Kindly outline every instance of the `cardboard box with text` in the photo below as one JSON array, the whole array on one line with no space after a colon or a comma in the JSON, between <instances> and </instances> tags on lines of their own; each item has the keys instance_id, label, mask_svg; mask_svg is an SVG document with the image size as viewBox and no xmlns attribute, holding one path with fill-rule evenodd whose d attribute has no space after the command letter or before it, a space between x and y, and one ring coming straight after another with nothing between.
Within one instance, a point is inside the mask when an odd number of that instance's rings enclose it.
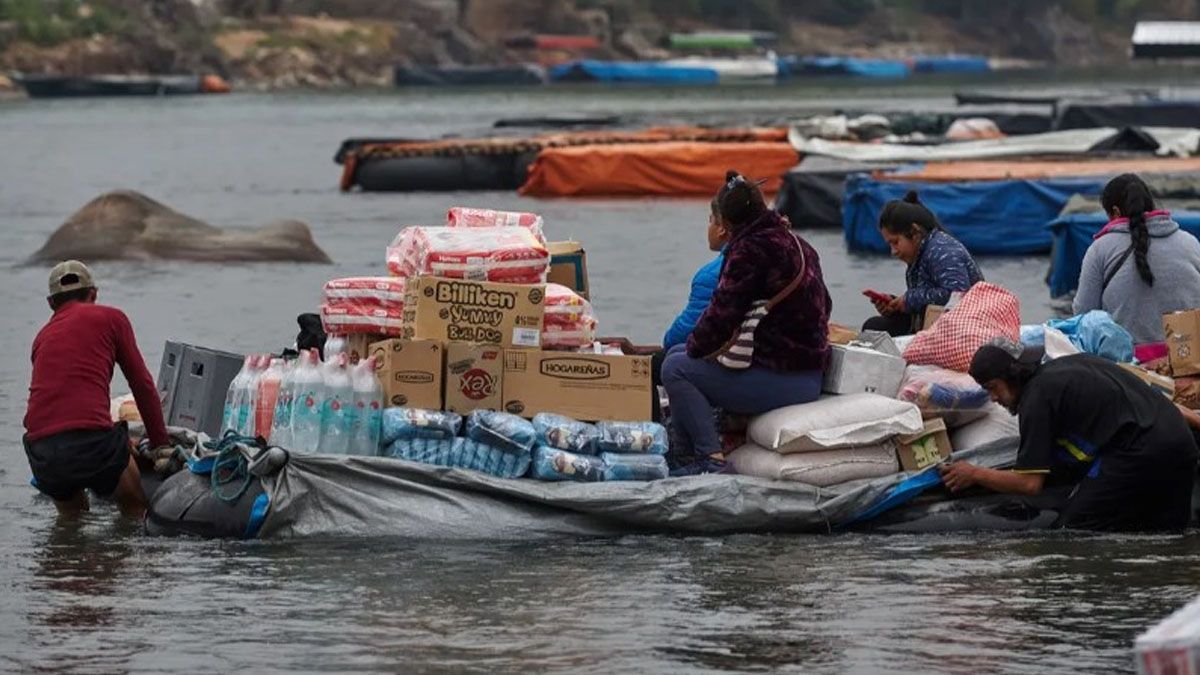
<instances>
[{"instance_id":1,"label":"cardboard box with text","mask_svg":"<svg viewBox=\"0 0 1200 675\"><path fill-rule=\"evenodd\" d=\"M404 338L409 339L434 339L445 343L455 341L495 345L510 349L535 349L540 346L546 287L542 284L528 285L508 284L441 278L426 275L411 279L407 287L404 314Z\"/></svg>"},{"instance_id":2,"label":"cardboard box with text","mask_svg":"<svg viewBox=\"0 0 1200 675\"><path fill-rule=\"evenodd\" d=\"M390 339L369 345L369 356L375 359L376 375L384 389L385 407L408 407L435 410L442 409L443 398L442 393L444 348L441 342L434 340L416 340Z\"/></svg>"},{"instance_id":3,"label":"cardboard box with text","mask_svg":"<svg viewBox=\"0 0 1200 675\"><path fill-rule=\"evenodd\" d=\"M445 410L465 415L476 409L500 410L502 405L503 363L503 351L500 347L457 342L452 342L446 345L445 390Z\"/></svg>"},{"instance_id":4,"label":"cardboard box with text","mask_svg":"<svg viewBox=\"0 0 1200 675\"><path fill-rule=\"evenodd\" d=\"M541 411L557 413L583 421L611 420L638 421L651 419L651 397L652 393L650 357L525 350L512 350L504 353L504 411L530 418Z\"/></svg>"}]
</instances>

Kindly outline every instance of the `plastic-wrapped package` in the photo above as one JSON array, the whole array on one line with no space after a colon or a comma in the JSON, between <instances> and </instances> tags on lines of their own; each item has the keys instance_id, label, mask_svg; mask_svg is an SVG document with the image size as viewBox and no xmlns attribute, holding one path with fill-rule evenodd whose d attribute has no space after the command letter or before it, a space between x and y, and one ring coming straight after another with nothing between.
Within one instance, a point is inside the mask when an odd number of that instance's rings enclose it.
<instances>
[{"instance_id":1,"label":"plastic-wrapped package","mask_svg":"<svg viewBox=\"0 0 1200 675\"><path fill-rule=\"evenodd\" d=\"M545 243L544 222L541 216L533 213L504 211L489 209L466 207L453 207L448 210L447 217L447 226L476 228L481 227L522 227L528 230L540 241Z\"/></svg>"},{"instance_id":2,"label":"plastic-wrapped package","mask_svg":"<svg viewBox=\"0 0 1200 675\"><path fill-rule=\"evenodd\" d=\"M646 481L662 479L668 477L668 466L664 456L655 454L621 454L604 452L599 457L605 464L604 481Z\"/></svg>"},{"instance_id":3,"label":"plastic-wrapped package","mask_svg":"<svg viewBox=\"0 0 1200 675\"><path fill-rule=\"evenodd\" d=\"M970 375L934 366L911 365L906 368L904 378L897 398L917 405L924 413L946 410L980 409L990 402L990 395Z\"/></svg>"},{"instance_id":4,"label":"plastic-wrapped package","mask_svg":"<svg viewBox=\"0 0 1200 675\"><path fill-rule=\"evenodd\" d=\"M423 274L431 274L437 277L513 283L539 283L545 280L550 261L549 250L528 229L514 227L405 227L387 249L387 264L391 274L401 277L413 277Z\"/></svg>"},{"instance_id":5,"label":"plastic-wrapped package","mask_svg":"<svg viewBox=\"0 0 1200 675\"><path fill-rule=\"evenodd\" d=\"M324 285L322 295L323 304L330 306L372 306L390 308L403 308L407 279L400 277L349 277L328 280Z\"/></svg>"},{"instance_id":6,"label":"plastic-wrapped package","mask_svg":"<svg viewBox=\"0 0 1200 675\"><path fill-rule=\"evenodd\" d=\"M596 482L604 480L606 467L604 461L595 456L579 454L559 449L539 445L533 452L531 475L535 478L546 481L563 481Z\"/></svg>"},{"instance_id":7,"label":"plastic-wrapped package","mask_svg":"<svg viewBox=\"0 0 1200 675\"><path fill-rule=\"evenodd\" d=\"M401 336L403 326L403 305L388 308L368 305L337 304L339 305L321 305L320 313L325 333L338 335L361 334L360 333L393 336Z\"/></svg>"},{"instance_id":8,"label":"plastic-wrapped package","mask_svg":"<svg viewBox=\"0 0 1200 675\"><path fill-rule=\"evenodd\" d=\"M512 452L464 438L445 439L441 440L415 438L397 440L386 447L385 455L393 458L447 467L470 469L503 478L520 478L528 472L531 461L531 452Z\"/></svg>"},{"instance_id":9,"label":"plastic-wrapped package","mask_svg":"<svg viewBox=\"0 0 1200 675\"><path fill-rule=\"evenodd\" d=\"M544 304L545 322L567 326L573 326L585 317L594 316L591 304L572 289L556 283L547 283Z\"/></svg>"},{"instance_id":10,"label":"plastic-wrapped package","mask_svg":"<svg viewBox=\"0 0 1200 675\"><path fill-rule=\"evenodd\" d=\"M441 440L453 438L458 434L462 421L461 416L456 413L403 407L385 408L382 417L382 428L380 439L381 445L388 445L397 440L406 439L426 439Z\"/></svg>"},{"instance_id":11,"label":"plastic-wrapped package","mask_svg":"<svg viewBox=\"0 0 1200 675\"><path fill-rule=\"evenodd\" d=\"M469 439L514 452L530 452L536 441L537 433L531 422L515 415L503 412L482 410L475 410L470 413L466 420L464 435Z\"/></svg>"},{"instance_id":12,"label":"plastic-wrapped package","mask_svg":"<svg viewBox=\"0 0 1200 675\"><path fill-rule=\"evenodd\" d=\"M537 443L545 447L592 455L596 453L596 443L599 438L599 432L594 425L578 421L562 415L551 413L538 413L531 420L537 434Z\"/></svg>"},{"instance_id":13,"label":"plastic-wrapped package","mask_svg":"<svg viewBox=\"0 0 1200 675\"><path fill-rule=\"evenodd\" d=\"M598 451L606 453L665 455L669 445L667 432L662 425L652 422L636 422L602 421L596 424L600 435L597 444Z\"/></svg>"}]
</instances>

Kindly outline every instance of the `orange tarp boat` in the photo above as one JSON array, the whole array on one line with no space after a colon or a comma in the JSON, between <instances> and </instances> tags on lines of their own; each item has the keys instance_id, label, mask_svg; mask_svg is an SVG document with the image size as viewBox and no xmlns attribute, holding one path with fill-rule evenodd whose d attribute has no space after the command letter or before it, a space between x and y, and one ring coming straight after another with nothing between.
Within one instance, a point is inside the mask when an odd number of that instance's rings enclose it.
<instances>
[{"instance_id":1,"label":"orange tarp boat","mask_svg":"<svg viewBox=\"0 0 1200 675\"><path fill-rule=\"evenodd\" d=\"M1075 158L1067 160L996 161L954 161L926 163L920 170L909 172L880 171L875 173L875 178L882 181L947 182L1037 179L1060 177L1102 175L1126 173L1187 173L1200 171L1200 158L1156 158L1091 160Z\"/></svg>"},{"instance_id":2,"label":"orange tarp boat","mask_svg":"<svg viewBox=\"0 0 1200 675\"><path fill-rule=\"evenodd\" d=\"M728 143L724 142L687 142L669 141L656 143L614 144L547 148L541 151L529 169L527 180L519 190L520 194L532 196L642 196L711 195L723 183L726 170L735 169L749 177L765 179L764 191L775 192L780 188L782 175L796 165L799 156L789 143L762 141Z\"/></svg>"}]
</instances>

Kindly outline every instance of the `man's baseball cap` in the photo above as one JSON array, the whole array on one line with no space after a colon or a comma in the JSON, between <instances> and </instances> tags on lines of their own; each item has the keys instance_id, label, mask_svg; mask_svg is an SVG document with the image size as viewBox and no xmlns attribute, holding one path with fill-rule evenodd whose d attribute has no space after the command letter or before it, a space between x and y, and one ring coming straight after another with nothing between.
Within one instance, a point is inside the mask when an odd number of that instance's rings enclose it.
<instances>
[{"instance_id":1,"label":"man's baseball cap","mask_svg":"<svg viewBox=\"0 0 1200 675\"><path fill-rule=\"evenodd\" d=\"M85 264L77 260L69 260L57 264L51 272L49 280L49 292L52 296L61 293L87 288L95 288L91 272Z\"/></svg>"},{"instance_id":2,"label":"man's baseball cap","mask_svg":"<svg viewBox=\"0 0 1200 675\"><path fill-rule=\"evenodd\" d=\"M992 380L1009 376L1014 366L1021 365L1034 366L1041 363L1044 353L1043 347L1025 346L1006 337L997 337L980 347L975 354L969 368L969 373L981 386Z\"/></svg>"}]
</instances>

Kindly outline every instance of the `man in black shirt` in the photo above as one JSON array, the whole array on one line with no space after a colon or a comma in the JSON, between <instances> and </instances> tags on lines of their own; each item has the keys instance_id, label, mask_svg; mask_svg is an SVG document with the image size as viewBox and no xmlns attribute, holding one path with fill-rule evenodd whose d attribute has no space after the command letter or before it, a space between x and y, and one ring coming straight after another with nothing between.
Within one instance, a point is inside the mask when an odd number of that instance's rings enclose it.
<instances>
[{"instance_id":1,"label":"man in black shirt","mask_svg":"<svg viewBox=\"0 0 1200 675\"><path fill-rule=\"evenodd\" d=\"M1071 355L1040 365L1042 349L1026 348L1003 337L981 347L973 358L969 373L1000 403L1019 416L1020 445L1014 470L1001 471L958 462L942 468L943 480L952 492L976 485L1004 493L1035 495L1047 485L1076 484L1060 513L1056 526L1081 529L1135 531L1179 530L1188 526L1191 514L1191 497L1196 471L1198 449L1180 411L1168 399L1111 361L1085 354Z\"/></svg>"}]
</instances>

